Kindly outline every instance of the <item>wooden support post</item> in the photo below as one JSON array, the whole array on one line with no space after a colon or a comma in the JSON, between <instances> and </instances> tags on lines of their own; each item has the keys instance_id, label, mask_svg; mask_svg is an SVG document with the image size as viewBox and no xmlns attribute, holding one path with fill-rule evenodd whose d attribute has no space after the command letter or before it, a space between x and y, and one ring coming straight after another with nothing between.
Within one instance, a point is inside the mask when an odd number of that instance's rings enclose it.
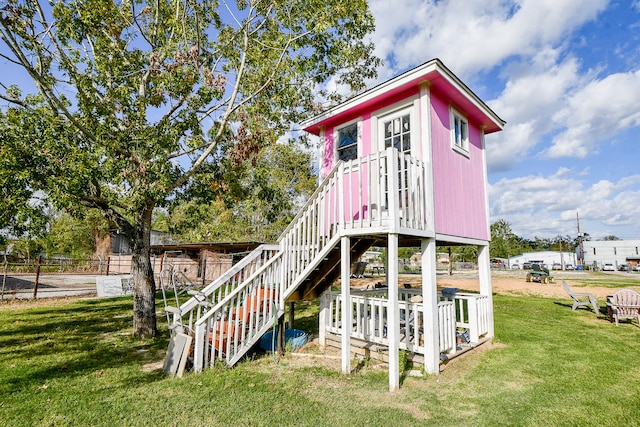
<instances>
[{"instance_id":1,"label":"wooden support post","mask_svg":"<svg viewBox=\"0 0 640 427\"><path fill-rule=\"evenodd\" d=\"M288 325L289 323L289 328L293 329L294 328L295 310L295 302L290 302L289 305L289 318Z\"/></svg>"},{"instance_id":2,"label":"wooden support post","mask_svg":"<svg viewBox=\"0 0 640 427\"><path fill-rule=\"evenodd\" d=\"M387 321L387 335L389 346L389 390L392 391L399 389L400 372L399 361L399 348L400 338L399 315L398 292L398 234L388 234L387 256L388 264L387 276L388 296Z\"/></svg>"},{"instance_id":3,"label":"wooden support post","mask_svg":"<svg viewBox=\"0 0 640 427\"><path fill-rule=\"evenodd\" d=\"M33 299L35 300L37 297L37 293L39 282L40 269L42 256L38 256L37 261L36 271L36 275L34 284L34 288Z\"/></svg>"},{"instance_id":4,"label":"wooden support post","mask_svg":"<svg viewBox=\"0 0 640 427\"><path fill-rule=\"evenodd\" d=\"M342 374L350 374L350 336L351 330L352 308L350 297L350 237L343 236L341 239L341 297L342 301L341 308L341 329L342 333L341 340L341 350Z\"/></svg>"},{"instance_id":5,"label":"wooden support post","mask_svg":"<svg viewBox=\"0 0 640 427\"><path fill-rule=\"evenodd\" d=\"M3 301L4 297L5 289L7 274L8 262L7 264L6 253L3 265L3 272L2 289L0 293L0 301Z\"/></svg>"},{"instance_id":6,"label":"wooden support post","mask_svg":"<svg viewBox=\"0 0 640 427\"><path fill-rule=\"evenodd\" d=\"M490 261L489 246L487 245L478 246L478 266L479 280L480 294L487 297L488 307L489 312L488 315L488 331L486 337L491 339L494 335L493 309L492 294L492 288L490 266Z\"/></svg>"},{"instance_id":7,"label":"wooden support post","mask_svg":"<svg viewBox=\"0 0 640 427\"><path fill-rule=\"evenodd\" d=\"M326 326L328 319L329 311L327 294L325 291L320 298L319 326L319 330L318 343L323 349L326 345Z\"/></svg>"},{"instance_id":8,"label":"wooden support post","mask_svg":"<svg viewBox=\"0 0 640 427\"><path fill-rule=\"evenodd\" d=\"M285 354L285 336L284 317L282 316L278 318L277 332L277 348L278 354L282 356L283 355Z\"/></svg>"},{"instance_id":9,"label":"wooden support post","mask_svg":"<svg viewBox=\"0 0 640 427\"><path fill-rule=\"evenodd\" d=\"M105 275L108 276L109 276L110 262L111 258L109 255L107 258L107 262Z\"/></svg>"},{"instance_id":10,"label":"wooden support post","mask_svg":"<svg viewBox=\"0 0 640 427\"><path fill-rule=\"evenodd\" d=\"M427 373L432 374L438 374L440 361L439 336L438 302L436 282L436 243L434 239L426 239L421 241L422 259L422 284L424 331L424 346L425 350L424 359L424 368Z\"/></svg>"}]
</instances>

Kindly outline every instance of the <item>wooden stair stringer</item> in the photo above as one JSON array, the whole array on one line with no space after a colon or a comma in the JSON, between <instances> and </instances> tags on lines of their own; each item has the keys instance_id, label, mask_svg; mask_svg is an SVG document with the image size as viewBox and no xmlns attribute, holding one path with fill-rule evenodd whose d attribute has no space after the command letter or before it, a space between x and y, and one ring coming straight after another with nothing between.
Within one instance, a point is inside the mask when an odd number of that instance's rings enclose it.
<instances>
[{"instance_id":1,"label":"wooden stair stringer","mask_svg":"<svg viewBox=\"0 0 640 427\"><path fill-rule=\"evenodd\" d=\"M239 348L236 353L234 357L227 362L227 366L233 366L244 357L251 348L261 340L264 334L273 329L274 324L277 324L277 321L281 319L285 314L284 310L280 307L277 311L277 316L270 319L262 326L259 331L243 344L243 348Z\"/></svg>"},{"instance_id":2,"label":"wooden stair stringer","mask_svg":"<svg viewBox=\"0 0 640 427\"><path fill-rule=\"evenodd\" d=\"M296 287L286 298L286 302L291 302L318 298L324 292L340 277L341 271L340 267L342 262L339 244L335 244L332 248L315 268L306 275ZM361 256L375 243L375 239L366 238L352 238L352 244L350 250L352 260L356 260Z\"/></svg>"}]
</instances>

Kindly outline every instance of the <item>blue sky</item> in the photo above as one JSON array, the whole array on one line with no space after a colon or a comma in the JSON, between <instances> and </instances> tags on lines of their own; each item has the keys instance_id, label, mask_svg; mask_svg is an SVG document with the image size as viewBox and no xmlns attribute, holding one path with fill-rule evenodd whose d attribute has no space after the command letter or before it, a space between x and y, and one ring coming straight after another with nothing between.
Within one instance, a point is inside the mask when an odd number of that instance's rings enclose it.
<instances>
[{"instance_id":1,"label":"blue sky","mask_svg":"<svg viewBox=\"0 0 640 427\"><path fill-rule=\"evenodd\" d=\"M576 235L576 214L579 213L581 230L596 239L609 235L627 239L640 237L640 0L473 0L430 1L418 0L372 0L369 5L376 19L376 31L373 37L377 54L386 61L378 80L383 81L435 57L440 59L507 122L504 131L486 137L491 221L503 219L510 223L514 232L524 238Z\"/></svg>"}]
</instances>

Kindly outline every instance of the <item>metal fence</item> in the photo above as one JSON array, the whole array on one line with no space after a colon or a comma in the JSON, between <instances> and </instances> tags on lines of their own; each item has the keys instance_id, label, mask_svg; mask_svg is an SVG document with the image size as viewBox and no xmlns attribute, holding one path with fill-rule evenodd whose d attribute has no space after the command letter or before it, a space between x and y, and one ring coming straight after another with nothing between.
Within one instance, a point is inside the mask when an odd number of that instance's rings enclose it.
<instances>
[{"instance_id":1,"label":"metal fence","mask_svg":"<svg viewBox=\"0 0 640 427\"><path fill-rule=\"evenodd\" d=\"M131 274L131 256L124 256L115 255L105 258L98 258L76 259L63 257L47 258L43 257L24 259L12 257L0 262L0 300L18 295L22 298L37 298L38 288L50 294L53 289L72 289L80 285L75 284L79 279L73 276L88 276L82 280L86 289L89 282L95 283L95 276L112 275L126 275ZM151 255L151 262L156 280L156 284L159 290L159 275L164 268L182 272L191 281L204 287L223 274L233 265L234 261L231 257L215 259L193 259L185 257L164 257L160 255Z\"/></svg>"}]
</instances>

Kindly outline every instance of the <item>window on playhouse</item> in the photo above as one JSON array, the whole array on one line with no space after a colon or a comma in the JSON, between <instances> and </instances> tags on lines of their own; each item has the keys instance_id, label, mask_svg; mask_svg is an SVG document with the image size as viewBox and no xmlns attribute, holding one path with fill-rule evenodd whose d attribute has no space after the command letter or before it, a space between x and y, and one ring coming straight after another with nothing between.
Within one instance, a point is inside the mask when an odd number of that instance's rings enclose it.
<instances>
[{"instance_id":1,"label":"window on playhouse","mask_svg":"<svg viewBox=\"0 0 640 427\"><path fill-rule=\"evenodd\" d=\"M336 130L336 134L338 159L344 161L352 160L357 158L358 150L358 123L354 122Z\"/></svg>"},{"instance_id":2,"label":"window on playhouse","mask_svg":"<svg viewBox=\"0 0 640 427\"><path fill-rule=\"evenodd\" d=\"M381 119L382 121L384 148L394 147L403 153L409 153L411 146L411 115L409 110L404 110L385 117Z\"/></svg>"},{"instance_id":3,"label":"window on playhouse","mask_svg":"<svg viewBox=\"0 0 640 427\"><path fill-rule=\"evenodd\" d=\"M468 121L460 114L451 108L451 128L452 148L457 151L461 152L468 155L469 151L469 130Z\"/></svg>"}]
</instances>

